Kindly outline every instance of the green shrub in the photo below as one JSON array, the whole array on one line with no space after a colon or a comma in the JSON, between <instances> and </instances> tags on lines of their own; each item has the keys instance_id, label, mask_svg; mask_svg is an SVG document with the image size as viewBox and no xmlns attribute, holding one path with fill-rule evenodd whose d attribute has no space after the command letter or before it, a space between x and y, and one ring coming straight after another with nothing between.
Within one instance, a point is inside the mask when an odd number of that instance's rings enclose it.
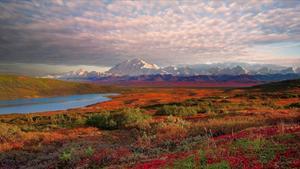
<instances>
[{"instance_id":1,"label":"green shrub","mask_svg":"<svg viewBox=\"0 0 300 169\"><path fill-rule=\"evenodd\" d=\"M252 140L246 139L239 139L233 142L233 148L236 149L240 149L240 148L245 152L249 153L253 153L257 155L261 163L267 163L275 158L276 153L285 151L283 150L285 149L281 146L270 141L263 139L256 139Z\"/></svg>"},{"instance_id":2,"label":"green shrub","mask_svg":"<svg viewBox=\"0 0 300 169\"><path fill-rule=\"evenodd\" d=\"M105 129L115 129L117 128L117 124L116 123L109 112L103 112L103 113L95 115L93 115L86 120L86 124L89 126L98 127L96 128Z\"/></svg>"},{"instance_id":3,"label":"green shrub","mask_svg":"<svg viewBox=\"0 0 300 169\"><path fill-rule=\"evenodd\" d=\"M119 128L135 126L137 123L142 122L148 118L149 118L149 116L144 114L143 113L140 109L136 108L126 108L122 110L119 112L110 114L112 115L112 117L117 124L118 129Z\"/></svg>"},{"instance_id":4,"label":"green shrub","mask_svg":"<svg viewBox=\"0 0 300 169\"><path fill-rule=\"evenodd\" d=\"M94 150L90 145L85 151L86 155L88 156L92 156L94 154Z\"/></svg>"},{"instance_id":5,"label":"green shrub","mask_svg":"<svg viewBox=\"0 0 300 169\"><path fill-rule=\"evenodd\" d=\"M274 144L273 142L269 141L270 142L266 142L266 144L260 149L261 150L256 152L258 156L261 163L265 164L273 160L275 157L277 153L281 153L285 151L285 149L282 145L278 144Z\"/></svg>"},{"instance_id":6,"label":"green shrub","mask_svg":"<svg viewBox=\"0 0 300 169\"><path fill-rule=\"evenodd\" d=\"M159 109L156 113L156 115L166 115L183 116L191 116L196 114L201 111L203 110L196 106L184 106L168 105L164 105L163 107Z\"/></svg>"},{"instance_id":7,"label":"green shrub","mask_svg":"<svg viewBox=\"0 0 300 169\"><path fill-rule=\"evenodd\" d=\"M148 118L150 116L144 115L140 109L131 108L127 108L117 112L106 112L89 117L86 122L87 125L90 126L96 127L102 129L108 129L110 130L115 129L126 128L134 126L142 122Z\"/></svg>"},{"instance_id":8,"label":"green shrub","mask_svg":"<svg viewBox=\"0 0 300 169\"><path fill-rule=\"evenodd\" d=\"M59 159L62 161L66 162L71 160L72 156L72 150L68 149L66 150L65 150L60 154Z\"/></svg>"},{"instance_id":9,"label":"green shrub","mask_svg":"<svg viewBox=\"0 0 300 169\"><path fill-rule=\"evenodd\" d=\"M175 161L173 165L174 166L169 166L165 168L180 169L198 169L196 168L203 169L230 169L230 166L228 162L226 161L222 161L218 163L210 164L206 164L206 159L203 153L205 152L200 152L200 158L201 158L199 162L200 162L200 166L197 165L197 163L199 164L195 159L195 158L193 155L181 160Z\"/></svg>"},{"instance_id":10,"label":"green shrub","mask_svg":"<svg viewBox=\"0 0 300 169\"><path fill-rule=\"evenodd\" d=\"M205 167L207 163L207 159L205 155L205 151L201 150L199 150L199 156L200 160L199 158L200 168L204 168Z\"/></svg>"},{"instance_id":11,"label":"green shrub","mask_svg":"<svg viewBox=\"0 0 300 169\"><path fill-rule=\"evenodd\" d=\"M295 102L297 103L292 103L284 107L289 108L300 108L300 102Z\"/></svg>"},{"instance_id":12,"label":"green shrub","mask_svg":"<svg viewBox=\"0 0 300 169\"><path fill-rule=\"evenodd\" d=\"M282 135L277 135L273 137L274 140L279 141L285 141L295 139L297 139L297 135L293 134L280 134Z\"/></svg>"},{"instance_id":13,"label":"green shrub","mask_svg":"<svg viewBox=\"0 0 300 169\"><path fill-rule=\"evenodd\" d=\"M189 156L191 157L188 157L185 159L174 162L173 169L194 169L196 168L196 164L195 161L194 156Z\"/></svg>"},{"instance_id":14,"label":"green shrub","mask_svg":"<svg viewBox=\"0 0 300 169\"><path fill-rule=\"evenodd\" d=\"M259 152L266 143L267 141L264 139L256 139L252 140L244 138L243 139L239 139L234 141L232 145L233 147L231 148L236 149L240 149L240 148L246 152L249 152L247 151L251 150L255 152Z\"/></svg>"}]
</instances>

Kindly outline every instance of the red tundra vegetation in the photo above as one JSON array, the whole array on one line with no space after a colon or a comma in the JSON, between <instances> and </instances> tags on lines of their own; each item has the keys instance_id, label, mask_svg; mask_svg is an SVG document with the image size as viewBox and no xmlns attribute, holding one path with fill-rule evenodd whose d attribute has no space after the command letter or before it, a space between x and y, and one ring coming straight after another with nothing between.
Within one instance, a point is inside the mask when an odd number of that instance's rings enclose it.
<instances>
[{"instance_id":1,"label":"red tundra vegetation","mask_svg":"<svg viewBox=\"0 0 300 169\"><path fill-rule=\"evenodd\" d=\"M109 168L113 169L134 168L139 169L172 168L176 169L187 168L223 169L232 168L250 169L289 168L300 168L299 142L300 138L300 87L299 79L288 83L281 82L268 85L244 88L212 88L178 87L137 87L131 90L127 90L116 96L111 96L113 100L81 108L68 110L43 113L0 115L0 168L6 169L25 168Z\"/></svg>"}]
</instances>

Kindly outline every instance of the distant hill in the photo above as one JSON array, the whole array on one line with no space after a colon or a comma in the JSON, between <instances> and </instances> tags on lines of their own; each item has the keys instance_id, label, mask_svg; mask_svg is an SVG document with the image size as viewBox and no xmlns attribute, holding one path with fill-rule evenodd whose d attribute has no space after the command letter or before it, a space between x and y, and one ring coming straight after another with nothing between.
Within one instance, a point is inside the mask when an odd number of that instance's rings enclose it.
<instances>
[{"instance_id":1,"label":"distant hill","mask_svg":"<svg viewBox=\"0 0 300 169\"><path fill-rule=\"evenodd\" d=\"M118 76L120 77L113 76L103 77L96 79L88 79L91 81L101 84L113 84L135 86L183 86L204 87L245 87L254 86L260 84L268 83L278 81L296 79L300 79L300 74L283 74L261 75L208 75L188 76L184 76L162 75L158 74L156 75L152 75L130 76Z\"/></svg>"},{"instance_id":2,"label":"distant hill","mask_svg":"<svg viewBox=\"0 0 300 169\"><path fill-rule=\"evenodd\" d=\"M296 89L300 90L300 79L297 79L293 80L288 80L276 82L273 82L265 84L254 86L250 88L252 89L261 89L262 91L271 92L276 91L280 91Z\"/></svg>"},{"instance_id":3,"label":"distant hill","mask_svg":"<svg viewBox=\"0 0 300 169\"><path fill-rule=\"evenodd\" d=\"M33 98L37 97L56 96L75 94L94 93L112 92L117 89L114 87L102 86L94 84L87 83L69 82L58 80L53 79L37 78L30 77L26 76L8 75L0 75L0 100L6 100L20 98Z\"/></svg>"}]
</instances>

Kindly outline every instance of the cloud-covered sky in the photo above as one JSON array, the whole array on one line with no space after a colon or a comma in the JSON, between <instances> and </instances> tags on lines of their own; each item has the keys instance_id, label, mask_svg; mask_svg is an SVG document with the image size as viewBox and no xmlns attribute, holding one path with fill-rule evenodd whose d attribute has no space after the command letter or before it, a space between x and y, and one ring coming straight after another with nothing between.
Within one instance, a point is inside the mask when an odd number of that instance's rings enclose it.
<instances>
[{"instance_id":1,"label":"cloud-covered sky","mask_svg":"<svg viewBox=\"0 0 300 169\"><path fill-rule=\"evenodd\" d=\"M39 65L43 64L50 65L67 65L71 66L84 65L108 67L126 59L135 58L141 58L162 66L173 64L189 64L213 62L235 62L239 61L246 62L272 63L290 65L300 65L300 0L240 0L230 1L190 0L186 1L164 0L143 1L79 0L1 0L0 5L0 63L5 64L24 64Z\"/></svg>"}]
</instances>

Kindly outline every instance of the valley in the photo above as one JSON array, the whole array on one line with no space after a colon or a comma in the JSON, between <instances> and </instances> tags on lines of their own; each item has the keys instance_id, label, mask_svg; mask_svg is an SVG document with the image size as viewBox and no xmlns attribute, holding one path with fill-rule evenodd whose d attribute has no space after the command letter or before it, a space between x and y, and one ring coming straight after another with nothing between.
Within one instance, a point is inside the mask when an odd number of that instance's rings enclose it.
<instances>
[{"instance_id":1,"label":"valley","mask_svg":"<svg viewBox=\"0 0 300 169\"><path fill-rule=\"evenodd\" d=\"M0 168L110 168L114 169L123 168L134 168L138 169L151 168L251 168L272 168L276 166L283 168L299 168L299 140L300 134L299 117L300 85L299 80L292 80L244 88L204 88L182 87L136 87L121 93L115 96L111 96L112 100L91 105L86 107L67 110L43 113L0 115L0 152Z\"/></svg>"}]
</instances>

